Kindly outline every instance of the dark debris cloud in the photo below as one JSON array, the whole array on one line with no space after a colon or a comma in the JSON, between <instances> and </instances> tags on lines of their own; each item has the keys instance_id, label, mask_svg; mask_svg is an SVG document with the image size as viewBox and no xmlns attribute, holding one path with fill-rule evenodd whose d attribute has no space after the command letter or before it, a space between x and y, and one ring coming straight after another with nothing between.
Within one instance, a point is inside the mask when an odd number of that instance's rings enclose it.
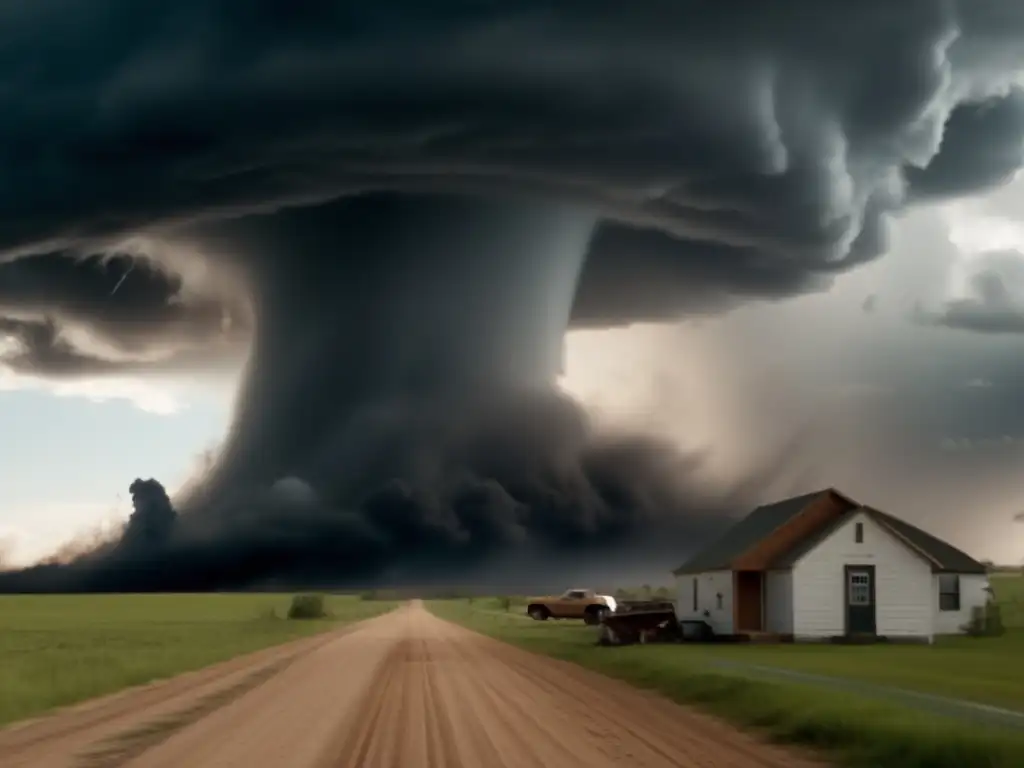
<instances>
[{"instance_id":1,"label":"dark debris cloud","mask_svg":"<svg viewBox=\"0 0 1024 768\"><path fill-rule=\"evenodd\" d=\"M704 487L700 461L649 439L597 434L578 406L553 390L564 331L719 312L749 300L776 300L826 287L833 276L884 254L889 217L914 204L972 195L1010 179L1024 161L1024 8L1001 0L936 0L758 3L450 0L438 3L185 0L156 7L126 0L40 0L24 7L0 7L0 169L0 363L20 373L54 377L187 372L246 363L234 423L215 464L182 495L166 535L59 566L6 575L0 588L162 588L235 586L282 578L336 580L467 564L500 548L601 546L669 531L681 546L705 536L750 496L758 478L738 478L728 489Z\"/></svg>"}]
</instances>

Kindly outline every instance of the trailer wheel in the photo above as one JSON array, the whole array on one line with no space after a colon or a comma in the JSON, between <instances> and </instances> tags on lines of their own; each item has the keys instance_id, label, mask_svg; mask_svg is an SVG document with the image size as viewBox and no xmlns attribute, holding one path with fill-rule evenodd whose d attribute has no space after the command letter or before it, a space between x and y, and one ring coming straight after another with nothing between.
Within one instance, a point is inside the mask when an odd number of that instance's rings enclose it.
<instances>
[{"instance_id":1,"label":"trailer wheel","mask_svg":"<svg viewBox=\"0 0 1024 768\"><path fill-rule=\"evenodd\" d=\"M600 624L605 616L610 612L608 608L604 606L591 606L585 611L584 620L586 624L591 626Z\"/></svg>"},{"instance_id":2,"label":"trailer wheel","mask_svg":"<svg viewBox=\"0 0 1024 768\"><path fill-rule=\"evenodd\" d=\"M616 645L620 644L620 639L613 629L606 624L602 624L599 633L599 644L606 646Z\"/></svg>"}]
</instances>

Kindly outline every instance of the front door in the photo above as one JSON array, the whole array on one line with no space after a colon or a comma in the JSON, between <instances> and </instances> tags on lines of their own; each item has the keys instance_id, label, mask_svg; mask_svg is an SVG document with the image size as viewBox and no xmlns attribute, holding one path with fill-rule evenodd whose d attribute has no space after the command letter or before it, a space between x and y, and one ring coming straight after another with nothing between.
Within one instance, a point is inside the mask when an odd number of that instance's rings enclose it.
<instances>
[{"instance_id":1,"label":"front door","mask_svg":"<svg viewBox=\"0 0 1024 768\"><path fill-rule=\"evenodd\" d=\"M845 570L846 635L876 634L875 566L860 566L848 565Z\"/></svg>"}]
</instances>

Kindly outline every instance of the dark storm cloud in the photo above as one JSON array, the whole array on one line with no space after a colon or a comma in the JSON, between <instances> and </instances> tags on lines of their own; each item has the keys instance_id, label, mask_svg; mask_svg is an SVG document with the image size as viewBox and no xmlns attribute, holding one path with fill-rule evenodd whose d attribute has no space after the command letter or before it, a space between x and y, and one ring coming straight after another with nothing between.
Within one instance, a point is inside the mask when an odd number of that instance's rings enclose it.
<instances>
[{"instance_id":1,"label":"dark storm cloud","mask_svg":"<svg viewBox=\"0 0 1024 768\"><path fill-rule=\"evenodd\" d=\"M1017 251L998 251L979 255L971 262L971 271L968 281L968 296L947 302L937 313L919 309L915 313L916 320L925 324L936 325L970 332L994 334L1024 334L1024 254Z\"/></svg>"},{"instance_id":2,"label":"dark storm cloud","mask_svg":"<svg viewBox=\"0 0 1024 768\"><path fill-rule=\"evenodd\" d=\"M17 267L49 253L111 252L124 237L141 236L163 248L149 260L161 267L149 288L81 259L65 295L60 274L40 276L36 296L15 285L0 307L15 351L9 361L36 372L185 366L224 335L221 320L244 295L256 316L229 326L254 337L236 418L216 465L185 497L161 558L130 551L91 583L181 586L180 563L206 562L206 586L289 575L378 573L393 564L479 557L493 546L613 544L645 530L684 541L703 535L753 487L744 481L710 496L699 481L700 461L682 462L664 446L626 438L605 442L587 428L577 407L550 392L564 329L719 311L744 300L779 298L825 287L833 275L879 256L887 246L887 215L918 199L971 193L1005 179L1020 163L1020 73L1024 58L1024 12L997 0L777 4L588 0L498 2L378 3L191 0L151 7L127 0L41 0L21 10L0 9L5 44L0 51L0 253ZM237 277L204 293L174 287L196 264ZM316 501L283 500L277 483L286 477L308 486Z\"/></svg>"},{"instance_id":3,"label":"dark storm cloud","mask_svg":"<svg viewBox=\"0 0 1024 768\"><path fill-rule=\"evenodd\" d=\"M909 172L912 190L953 196L1002 179L1021 162L1021 94L1010 87L1022 61L1023 13L995 0L917 0L900 4L793 2L771 8L744 2L653 2L640 7L614 2L431 3L316 3L185 1L154 10L126 0L52 0L6 13L0 154L5 170L0 186L0 248L27 249L202 216L370 189L515 188L553 194L600 206L610 217L669 233L684 261L691 250L720 262L719 293L802 289L817 276L875 257L884 246L884 212L900 205L900 175ZM609 235L615 258L652 264L649 285L660 283L665 243L629 229ZM585 281L581 306L593 307L606 288ZM686 309L693 291L684 291L678 307L657 296L654 303L667 314Z\"/></svg>"},{"instance_id":4,"label":"dark storm cloud","mask_svg":"<svg viewBox=\"0 0 1024 768\"><path fill-rule=\"evenodd\" d=\"M984 190L1005 182L1024 166L1024 136L1021 131L1024 120L1024 91L1012 90L1009 94L959 106L952 112L944 130L941 153L925 168L907 168L907 176L912 197L918 199L963 195L967 192Z\"/></svg>"}]
</instances>

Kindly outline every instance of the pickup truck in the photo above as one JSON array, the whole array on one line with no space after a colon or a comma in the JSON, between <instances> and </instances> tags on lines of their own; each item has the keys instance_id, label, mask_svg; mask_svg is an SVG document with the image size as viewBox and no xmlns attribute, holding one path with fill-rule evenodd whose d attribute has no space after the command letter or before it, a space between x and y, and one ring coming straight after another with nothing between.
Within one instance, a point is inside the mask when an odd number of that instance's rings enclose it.
<instances>
[{"instance_id":1,"label":"pickup truck","mask_svg":"<svg viewBox=\"0 0 1024 768\"><path fill-rule=\"evenodd\" d=\"M558 596L533 597L528 600L527 613L531 618L541 621L551 618L558 619L582 619L586 623L592 625L600 624L602 619L616 610L616 601L612 596L596 594L594 591L582 589L570 589Z\"/></svg>"}]
</instances>

